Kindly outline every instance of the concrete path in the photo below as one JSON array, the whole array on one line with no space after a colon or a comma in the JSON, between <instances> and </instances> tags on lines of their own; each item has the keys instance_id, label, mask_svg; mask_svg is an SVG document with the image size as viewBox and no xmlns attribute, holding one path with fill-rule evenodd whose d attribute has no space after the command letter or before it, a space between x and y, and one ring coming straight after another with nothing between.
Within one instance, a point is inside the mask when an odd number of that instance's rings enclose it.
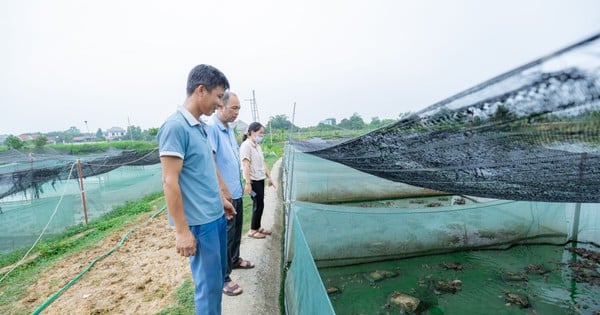
<instances>
[{"instance_id":1,"label":"concrete path","mask_svg":"<svg viewBox=\"0 0 600 315\"><path fill-rule=\"evenodd\" d=\"M282 187L277 184L277 191L271 187L265 189L265 207L262 219L262 226L273 231L272 235L264 239L252 239L243 234L241 245L241 257L255 263L256 267L252 269L234 269L231 276L232 280L240 285L244 291L241 295L235 296L223 295L222 307L224 315L251 314L282 314L280 309L279 300L281 289L281 267L283 228L283 211L281 195ZM280 159L274 165L271 173L275 183L280 182L282 160Z\"/></svg>"}]
</instances>

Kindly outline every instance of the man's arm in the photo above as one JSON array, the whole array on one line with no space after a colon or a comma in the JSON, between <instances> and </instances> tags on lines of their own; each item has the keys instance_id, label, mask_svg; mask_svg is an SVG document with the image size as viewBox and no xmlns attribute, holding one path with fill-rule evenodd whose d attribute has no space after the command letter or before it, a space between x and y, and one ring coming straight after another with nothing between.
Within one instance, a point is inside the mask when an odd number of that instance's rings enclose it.
<instances>
[{"instance_id":1,"label":"man's arm","mask_svg":"<svg viewBox=\"0 0 600 315\"><path fill-rule=\"evenodd\" d=\"M196 253L196 239L190 230L184 213L181 189L179 183L179 176L182 170L183 162L181 158L173 156L160 156L162 167L162 178L163 188L169 213L174 223L176 235L176 249L179 254L185 257L194 256Z\"/></svg>"},{"instance_id":2,"label":"man's arm","mask_svg":"<svg viewBox=\"0 0 600 315\"><path fill-rule=\"evenodd\" d=\"M222 198L231 202L232 202L232 197L231 193L223 179L220 173L218 166L216 162L216 154L213 152L214 163L218 180L219 185Z\"/></svg>"},{"instance_id":3,"label":"man's arm","mask_svg":"<svg viewBox=\"0 0 600 315\"><path fill-rule=\"evenodd\" d=\"M215 168L220 188L221 197L223 202L225 215L228 220L232 218L233 216L237 214L232 204L232 197L230 192L228 188L222 178L219 171L218 167L215 162Z\"/></svg>"}]
</instances>

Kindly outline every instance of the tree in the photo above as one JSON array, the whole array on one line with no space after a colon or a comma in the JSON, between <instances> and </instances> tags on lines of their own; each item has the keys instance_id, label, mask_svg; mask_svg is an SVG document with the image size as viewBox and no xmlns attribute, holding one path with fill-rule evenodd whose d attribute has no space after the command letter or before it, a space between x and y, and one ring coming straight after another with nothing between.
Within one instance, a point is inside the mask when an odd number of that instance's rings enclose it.
<instances>
[{"instance_id":1,"label":"tree","mask_svg":"<svg viewBox=\"0 0 600 315\"><path fill-rule=\"evenodd\" d=\"M101 128L98 128L98 129L96 133L96 138L101 139L105 138L104 137L104 135Z\"/></svg>"},{"instance_id":2,"label":"tree","mask_svg":"<svg viewBox=\"0 0 600 315\"><path fill-rule=\"evenodd\" d=\"M372 128L378 128L382 123L378 116L374 117L373 116L369 125Z\"/></svg>"},{"instance_id":3,"label":"tree","mask_svg":"<svg viewBox=\"0 0 600 315\"><path fill-rule=\"evenodd\" d=\"M73 126L71 126L67 131L66 129L65 133L69 133L75 135L80 135L81 133L81 132L77 127Z\"/></svg>"},{"instance_id":4,"label":"tree","mask_svg":"<svg viewBox=\"0 0 600 315\"><path fill-rule=\"evenodd\" d=\"M278 129L283 129L288 130L291 128L292 124L286 115L277 115L273 117L270 117L269 121L267 125L267 128Z\"/></svg>"},{"instance_id":5,"label":"tree","mask_svg":"<svg viewBox=\"0 0 600 315\"><path fill-rule=\"evenodd\" d=\"M153 137L157 136L159 129L160 128L152 127L154 128L149 128L148 131L148 135L152 136Z\"/></svg>"},{"instance_id":6,"label":"tree","mask_svg":"<svg viewBox=\"0 0 600 315\"><path fill-rule=\"evenodd\" d=\"M343 118L338 124L339 127L346 129L351 129L351 124L349 119L345 118Z\"/></svg>"},{"instance_id":7,"label":"tree","mask_svg":"<svg viewBox=\"0 0 600 315\"><path fill-rule=\"evenodd\" d=\"M349 119L342 119L342 121L337 125L340 127L347 129L359 130L365 128L365 124L362 118L358 113L354 113Z\"/></svg>"},{"instance_id":8,"label":"tree","mask_svg":"<svg viewBox=\"0 0 600 315\"><path fill-rule=\"evenodd\" d=\"M502 105L498 105L496 112L492 118L493 121L500 122L508 122L513 120L517 117L516 116L515 114L511 113L509 109Z\"/></svg>"},{"instance_id":9,"label":"tree","mask_svg":"<svg viewBox=\"0 0 600 315\"><path fill-rule=\"evenodd\" d=\"M4 144L9 148L16 149L16 150L21 149L24 145L24 143L20 138L13 135L9 135L5 140Z\"/></svg>"},{"instance_id":10,"label":"tree","mask_svg":"<svg viewBox=\"0 0 600 315\"><path fill-rule=\"evenodd\" d=\"M40 148L46 145L48 141L48 138L44 135L40 135L35 139L34 138L33 142L36 148Z\"/></svg>"},{"instance_id":11,"label":"tree","mask_svg":"<svg viewBox=\"0 0 600 315\"><path fill-rule=\"evenodd\" d=\"M125 137L125 139L132 140L143 140L144 138L144 136L142 132L141 127L137 126L128 126L127 131Z\"/></svg>"}]
</instances>

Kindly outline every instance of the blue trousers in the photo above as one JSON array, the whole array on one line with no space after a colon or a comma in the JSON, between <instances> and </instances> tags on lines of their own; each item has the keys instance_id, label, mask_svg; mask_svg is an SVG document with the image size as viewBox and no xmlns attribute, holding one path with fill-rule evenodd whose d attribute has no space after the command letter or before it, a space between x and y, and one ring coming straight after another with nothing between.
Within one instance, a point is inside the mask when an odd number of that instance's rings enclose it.
<instances>
[{"instance_id":1,"label":"blue trousers","mask_svg":"<svg viewBox=\"0 0 600 315\"><path fill-rule=\"evenodd\" d=\"M189 227L197 241L196 255L190 257L190 265L194 286L194 298L196 313L198 315L221 315L222 290L227 269L227 239L226 220L224 216L210 223Z\"/></svg>"}]
</instances>

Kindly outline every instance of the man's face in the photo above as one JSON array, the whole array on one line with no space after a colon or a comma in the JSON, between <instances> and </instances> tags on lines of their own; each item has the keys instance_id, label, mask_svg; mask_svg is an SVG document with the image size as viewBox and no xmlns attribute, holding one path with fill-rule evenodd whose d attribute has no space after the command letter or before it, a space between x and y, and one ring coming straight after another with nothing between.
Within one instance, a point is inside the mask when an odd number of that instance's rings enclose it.
<instances>
[{"instance_id":1,"label":"man's face","mask_svg":"<svg viewBox=\"0 0 600 315\"><path fill-rule=\"evenodd\" d=\"M201 110L204 115L209 115L213 114L218 106L222 106L222 98L224 94L224 89L222 86L218 86L212 89L209 93L204 86L199 86L201 97L199 101L199 106Z\"/></svg>"},{"instance_id":2,"label":"man's face","mask_svg":"<svg viewBox=\"0 0 600 315\"><path fill-rule=\"evenodd\" d=\"M241 108L240 102L237 96L233 95L230 95L227 105L221 106L219 107L221 112L219 118L228 123L233 122L238 118L239 112Z\"/></svg>"}]
</instances>

